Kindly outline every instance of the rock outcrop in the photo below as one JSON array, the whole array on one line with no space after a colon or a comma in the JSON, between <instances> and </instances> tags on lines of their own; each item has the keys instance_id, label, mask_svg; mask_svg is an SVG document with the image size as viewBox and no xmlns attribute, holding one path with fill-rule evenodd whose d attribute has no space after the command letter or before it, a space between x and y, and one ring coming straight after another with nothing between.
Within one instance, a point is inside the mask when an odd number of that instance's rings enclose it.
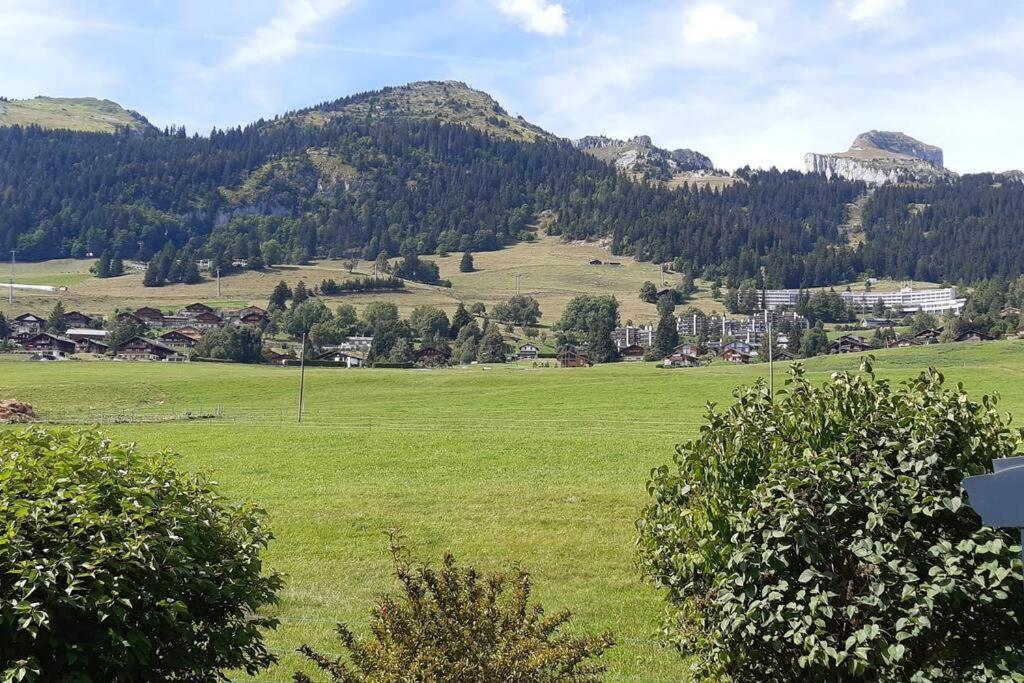
<instances>
[{"instance_id":1,"label":"rock outcrop","mask_svg":"<svg viewBox=\"0 0 1024 683\"><path fill-rule=\"evenodd\" d=\"M828 177L839 177L876 184L908 182L932 183L956 176L944 167L943 152L939 147L921 142L903 133L872 130L857 136L848 151L834 154L808 153L804 158L807 172L824 174Z\"/></svg>"},{"instance_id":2,"label":"rock outcrop","mask_svg":"<svg viewBox=\"0 0 1024 683\"><path fill-rule=\"evenodd\" d=\"M648 135L639 135L627 140L618 140L601 135L584 137L572 142L576 148L589 153L621 170L641 174L647 174L667 180L678 173L703 172L714 172L714 166L711 160L705 155L690 149L677 149L671 151L655 146Z\"/></svg>"}]
</instances>

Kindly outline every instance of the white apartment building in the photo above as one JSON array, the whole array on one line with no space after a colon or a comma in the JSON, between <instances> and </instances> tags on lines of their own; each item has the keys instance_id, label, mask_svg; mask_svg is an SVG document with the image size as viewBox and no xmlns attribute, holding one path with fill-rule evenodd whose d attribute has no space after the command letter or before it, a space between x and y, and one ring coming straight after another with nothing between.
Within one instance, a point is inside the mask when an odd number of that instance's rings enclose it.
<instances>
[{"instance_id":1,"label":"white apartment building","mask_svg":"<svg viewBox=\"0 0 1024 683\"><path fill-rule=\"evenodd\" d=\"M655 332L654 328L650 326L625 326L614 329L612 333L612 338L618 350L635 344L648 348L652 345Z\"/></svg>"},{"instance_id":2,"label":"white apartment building","mask_svg":"<svg viewBox=\"0 0 1024 683\"><path fill-rule=\"evenodd\" d=\"M948 312L959 314L966 303L966 299L957 297L956 287L916 290L906 286L897 291L847 292L840 292L840 296L848 305L852 305L863 311L871 310L880 299L889 310L913 313L920 311L936 314L944 314ZM794 307L798 304L801 290L797 289L784 289L782 290L764 290L763 295L765 307L770 311L780 307Z\"/></svg>"}]
</instances>

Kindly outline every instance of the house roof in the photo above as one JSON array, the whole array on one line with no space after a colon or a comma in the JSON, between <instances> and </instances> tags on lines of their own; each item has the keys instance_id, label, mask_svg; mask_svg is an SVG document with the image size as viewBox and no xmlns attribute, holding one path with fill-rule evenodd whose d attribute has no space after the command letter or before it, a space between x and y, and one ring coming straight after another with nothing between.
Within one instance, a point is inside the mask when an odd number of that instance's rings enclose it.
<instances>
[{"instance_id":1,"label":"house roof","mask_svg":"<svg viewBox=\"0 0 1024 683\"><path fill-rule=\"evenodd\" d=\"M49 332L40 332L26 339L25 343L44 337L46 337L65 343L73 345L76 343L72 340Z\"/></svg>"},{"instance_id":2,"label":"house roof","mask_svg":"<svg viewBox=\"0 0 1024 683\"><path fill-rule=\"evenodd\" d=\"M31 313L24 313L13 319L16 321L24 322L28 321L39 322L46 322L43 318Z\"/></svg>"},{"instance_id":3,"label":"house roof","mask_svg":"<svg viewBox=\"0 0 1024 683\"><path fill-rule=\"evenodd\" d=\"M98 338L105 338L108 334L107 330L103 330L88 328L69 328L65 333L66 336L76 336Z\"/></svg>"},{"instance_id":4,"label":"house roof","mask_svg":"<svg viewBox=\"0 0 1024 683\"><path fill-rule=\"evenodd\" d=\"M119 345L118 350L136 341L141 341L148 346L158 348L174 354L178 353L177 350L158 341L147 337L135 336Z\"/></svg>"}]
</instances>

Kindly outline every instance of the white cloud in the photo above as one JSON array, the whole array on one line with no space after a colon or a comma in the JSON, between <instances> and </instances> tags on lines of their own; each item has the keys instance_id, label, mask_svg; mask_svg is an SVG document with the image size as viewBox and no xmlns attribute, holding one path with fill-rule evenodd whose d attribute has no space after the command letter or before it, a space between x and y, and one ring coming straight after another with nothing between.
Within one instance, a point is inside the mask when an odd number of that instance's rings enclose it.
<instances>
[{"instance_id":1,"label":"white cloud","mask_svg":"<svg viewBox=\"0 0 1024 683\"><path fill-rule=\"evenodd\" d=\"M704 2L692 8L687 15L683 36L689 45L704 45L716 43L729 43L753 39L758 34L758 26L755 21L744 19L729 10L721 4L713 2Z\"/></svg>"},{"instance_id":2,"label":"white cloud","mask_svg":"<svg viewBox=\"0 0 1024 683\"><path fill-rule=\"evenodd\" d=\"M498 0L498 8L506 16L513 20L525 31L550 36L559 36L565 34L567 27L566 10L561 4L549 2L548 0Z\"/></svg>"},{"instance_id":3,"label":"white cloud","mask_svg":"<svg viewBox=\"0 0 1024 683\"><path fill-rule=\"evenodd\" d=\"M339 13L351 4L351 0L286 0L281 3L281 13L243 38L241 44L227 57L222 66L228 69L236 69L248 67L267 62L278 62L303 50L307 36L322 26L323 23Z\"/></svg>"},{"instance_id":4,"label":"white cloud","mask_svg":"<svg viewBox=\"0 0 1024 683\"><path fill-rule=\"evenodd\" d=\"M876 21L890 14L904 6L907 0L839 0L838 4L841 11L852 21L860 23L868 23Z\"/></svg>"}]
</instances>

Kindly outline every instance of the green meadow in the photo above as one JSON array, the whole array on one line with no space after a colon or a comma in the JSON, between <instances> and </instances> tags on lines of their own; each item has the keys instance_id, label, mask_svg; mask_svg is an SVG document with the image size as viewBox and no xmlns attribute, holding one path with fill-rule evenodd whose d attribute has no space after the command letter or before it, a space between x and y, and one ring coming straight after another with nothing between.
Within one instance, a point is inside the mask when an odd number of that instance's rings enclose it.
<instances>
[{"instance_id":1,"label":"green meadow","mask_svg":"<svg viewBox=\"0 0 1024 683\"><path fill-rule=\"evenodd\" d=\"M30 401L44 420L76 423L133 417L154 422L103 425L112 438L135 441L145 450L174 449L185 469L210 472L230 499L255 501L265 508L276 537L267 555L270 565L288 575L277 612L282 624L268 639L282 663L257 680L286 681L302 663L294 651L301 642L336 653L333 624L340 620L365 629L374 596L390 588L384 531L399 526L417 555L435 559L448 548L462 561L493 570L519 562L534 574L537 596L549 610L569 607L576 615L573 628L584 631L614 630L619 643L605 658L611 681L665 681L685 678L685 661L657 641L661 609L658 594L641 580L634 569L634 520L645 501L649 469L672 460L674 445L697 433L706 402L728 405L733 389L767 375L767 365L664 370L649 364L619 364L583 369L536 368L531 365L493 366L416 371L309 369L306 374L305 421L296 426L298 369L197 363L177 365L109 362L33 363L0 358L0 397ZM975 394L999 392L1005 412L1024 413L1024 341L945 345L878 352L875 370L896 381L934 365ZM819 381L835 370L857 369L860 357L849 356L809 361L806 371ZM165 419L184 413L221 415L211 419Z\"/></svg>"}]
</instances>

